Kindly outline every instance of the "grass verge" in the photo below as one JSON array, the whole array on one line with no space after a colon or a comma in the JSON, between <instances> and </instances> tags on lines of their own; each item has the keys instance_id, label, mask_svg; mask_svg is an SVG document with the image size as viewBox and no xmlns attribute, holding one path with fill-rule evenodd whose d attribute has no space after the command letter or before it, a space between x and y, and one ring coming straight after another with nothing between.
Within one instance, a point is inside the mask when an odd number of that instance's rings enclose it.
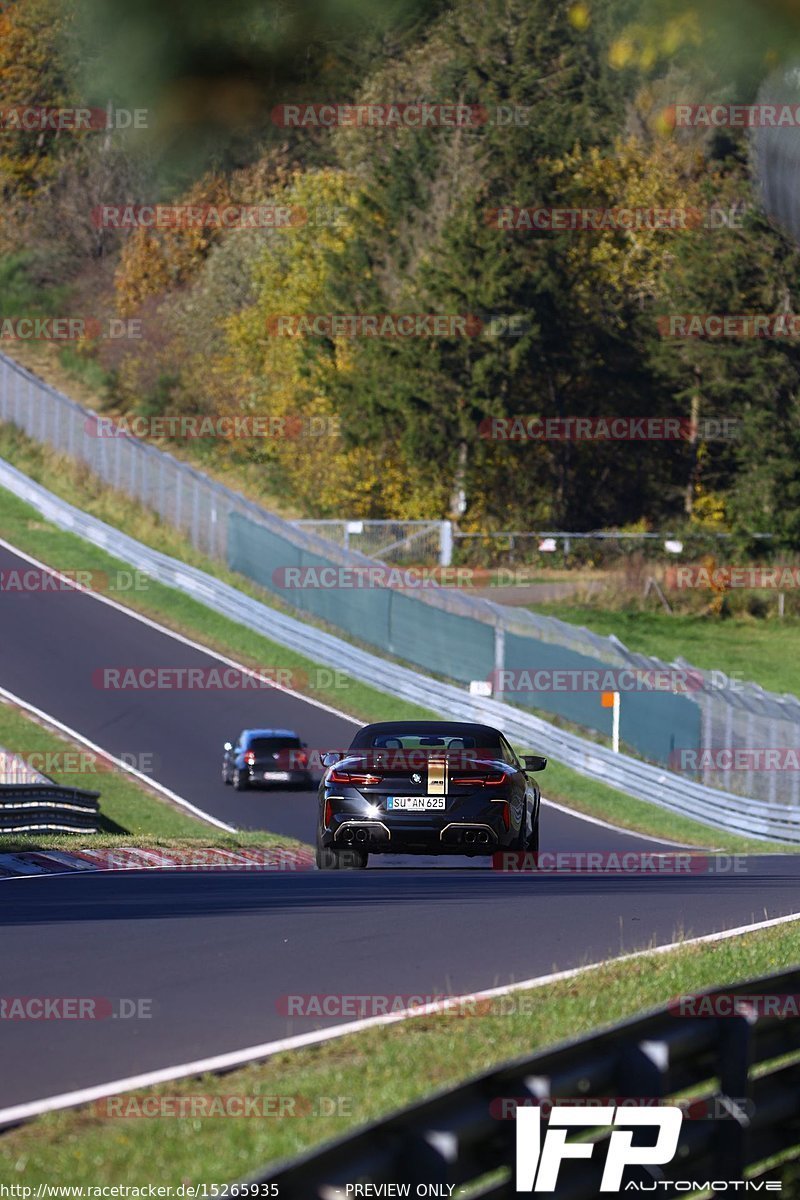
<instances>
[{"instance_id":1,"label":"grass verge","mask_svg":"<svg viewBox=\"0 0 800 1200\"><path fill-rule=\"evenodd\" d=\"M232 848L247 845L297 847L301 843L269 833L230 834L196 818L148 788L126 772L102 761L83 747L40 723L12 704L0 701L0 747L39 763L46 759L48 768L61 762L67 770L48 769L44 772L60 784L100 792L100 833L93 835L71 834L0 834L0 853L40 849L73 849L85 844L94 848L120 846L158 846L163 848L222 847ZM84 768L79 774L69 769L73 763Z\"/></svg>"},{"instance_id":2,"label":"grass verge","mask_svg":"<svg viewBox=\"0 0 800 1200\"><path fill-rule=\"evenodd\" d=\"M158 1116L147 1119L106 1115L98 1105L51 1114L0 1136L0 1181L24 1180L27 1186L55 1180L68 1185L129 1183L136 1179L167 1184L231 1181L378 1118L508 1060L581 1035L665 1003L675 997L769 973L800 959L800 921L718 942L678 949L625 962L613 962L575 978L521 992L501 1005L413 1019L287 1053L225 1075L189 1079L130 1094L134 1097L242 1096L285 1097L282 1116L254 1118Z\"/></svg>"},{"instance_id":3,"label":"grass verge","mask_svg":"<svg viewBox=\"0 0 800 1200\"><path fill-rule=\"evenodd\" d=\"M297 689L361 721L435 718L440 715L337 673L332 686L315 687L316 663L211 610L185 594L148 579L144 587L130 587L113 595L118 602L253 669L288 669L297 671L302 682ZM11 427L0 425L0 455L58 494L141 541L201 569L265 603L265 594L246 580L194 551L180 533L167 527L139 505L102 486L68 460L51 455ZM542 780L544 794L575 809L652 836L735 852L791 848L721 832L625 795L559 764L551 764ZM0 488L0 537L55 569L67 571L95 571L116 578L118 572L130 574L128 565L72 534L54 527L18 498Z\"/></svg>"},{"instance_id":4,"label":"grass verge","mask_svg":"<svg viewBox=\"0 0 800 1200\"><path fill-rule=\"evenodd\" d=\"M592 605L570 605L539 603L531 606L534 610L589 629L603 636L614 634L631 650L672 662L678 656L705 670L721 670L739 682L752 681L773 692L800 694L796 664L800 651L800 619L793 617L763 619L745 615L724 618L657 611L650 612L601 609Z\"/></svg>"}]
</instances>

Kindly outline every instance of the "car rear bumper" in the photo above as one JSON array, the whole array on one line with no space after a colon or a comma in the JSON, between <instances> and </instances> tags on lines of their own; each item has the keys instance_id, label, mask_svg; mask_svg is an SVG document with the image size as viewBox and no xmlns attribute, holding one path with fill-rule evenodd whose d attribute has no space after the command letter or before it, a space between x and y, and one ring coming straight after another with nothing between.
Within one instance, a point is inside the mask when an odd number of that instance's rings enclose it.
<instances>
[{"instance_id":1,"label":"car rear bumper","mask_svg":"<svg viewBox=\"0 0 800 1200\"><path fill-rule=\"evenodd\" d=\"M492 823L464 820L435 823L405 820L401 822L375 818L363 819L345 815L333 821L332 827L322 832L321 842L324 847L355 847L376 853L404 853L411 852L437 854L491 853L499 847L509 845L511 836L500 823L500 830Z\"/></svg>"},{"instance_id":2,"label":"car rear bumper","mask_svg":"<svg viewBox=\"0 0 800 1200\"><path fill-rule=\"evenodd\" d=\"M248 778L250 786L257 787L303 786L310 787L313 781L310 772L301 770L290 770L282 771L265 768L256 767L249 769Z\"/></svg>"}]
</instances>

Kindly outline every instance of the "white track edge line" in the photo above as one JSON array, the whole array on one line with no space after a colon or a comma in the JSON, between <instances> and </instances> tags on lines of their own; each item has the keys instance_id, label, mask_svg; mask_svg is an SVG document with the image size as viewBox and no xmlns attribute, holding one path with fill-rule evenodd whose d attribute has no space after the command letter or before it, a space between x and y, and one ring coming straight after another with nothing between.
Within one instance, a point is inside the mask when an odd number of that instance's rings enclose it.
<instances>
[{"instance_id":1,"label":"white track edge line","mask_svg":"<svg viewBox=\"0 0 800 1200\"><path fill-rule=\"evenodd\" d=\"M111 607L120 612L173 639L254 677L257 673L223 654L160 624L153 619L110 598L82 587L55 569L20 550L0 537L0 545L14 555L34 565L63 580L75 590ZM552 801L545 802L580 820L604 826L617 832L683 848L689 848L683 843L678 843L644 834L637 834L565 806L561 806ZM363 722L331 706L292 689L274 684L275 690L284 692L308 704L328 712L353 725L361 727ZM101 547L97 547L112 558L117 557ZM221 614L216 614L228 620L233 620ZM167 584L160 585L169 589ZM270 638L257 633L261 637Z\"/></svg>"},{"instance_id":2,"label":"white track edge line","mask_svg":"<svg viewBox=\"0 0 800 1200\"><path fill-rule=\"evenodd\" d=\"M572 809L567 806L546 798L542 794L541 802L563 813L573 816L577 816L585 821L624 835L680 848L691 849L701 849L709 853L715 852L708 848L675 841L654 835L650 835L621 827L592 815Z\"/></svg>"},{"instance_id":3,"label":"white track edge line","mask_svg":"<svg viewBox=\"0 0 800 1200\"><path fill-rule=\"evenodd\" d=\"M629 954L503 986L463 995L390 1014L367 1018L320 1030L139 1074L13 1106L0 1110L0 1126L18 1123L49 1112L85 1104L109 1096L187 1077L223 1071L268 1058L278 1053L306 1047L369 1029L446 1011L467 1002L508 995L522 990L538 988L573 978L601 968L657 954L663 954L688 946L712 943L800 920L800 911L784 916L633 952Z\"/></svg>"},{"instance_id":4,"label":"white track edge line","mask_svg":"<svg viewBox=\"0 0 800 1200\"><path fill-rule=\"evenodd\" d=\"M135 620L208 656L235 668L254 678L259 677L257 672L213 649L161 624L155 620L107 596L83 587L56 569L36 559L0 538L0 545L11 553L59 578L74 590L110 607ZM276 682L269 681L269 686L276 691L285 693L332 714L356 726L361 726L362 722L328 704ZM188 593L180 593L221 618L235 624L243 624L210 607ZM88 543L115 560L115 555L103 547ZM278 643L276 638L251 630L257 636ZM154 583L169 590L178 590L154 578ZM68 529L61 532L73 532ZM179 564L187 567L191 564ZM146 575L146 570L139 573ZM294 655L300 652L291 651Z\"/></svg>"},{"instance_id":5,"label":"white track edge line","mask_svg":"<svg viewBox=\"0 0 800 1200\"><path fill-rule=\"evenodd\" d=\"M0 686L0 697L47 722L75 741L84 745L103 758L113 763L120 769L135 777L160 793L165 797L182 808L188 810L203 821L223 830L234 833L239 832L236 828L205 812L132 766L126 763L68 726L15 694Z\"/></svg>"}]
</instances>

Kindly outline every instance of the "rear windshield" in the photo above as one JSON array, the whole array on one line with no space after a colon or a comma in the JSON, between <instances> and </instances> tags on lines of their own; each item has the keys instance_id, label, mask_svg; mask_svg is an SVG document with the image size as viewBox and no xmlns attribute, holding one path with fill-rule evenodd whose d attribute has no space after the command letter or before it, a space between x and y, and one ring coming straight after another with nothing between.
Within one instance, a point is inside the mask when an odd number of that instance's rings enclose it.
<instances>
[{"instance_id":1,"label":"rear windshield","mask_svg":"<svg viewBox=\"0 0 800 1200\"><path fill-rule=\"evenodd\" d=\"M254 752L259 753L273 753L280 750L290 748L301 748L301 742L298 738L274 737L257 737L250 740L247 747Z\"/></svg>"},{"instance_id":2,"label":"rear windshield","mask_svg":"<svg viewBox=\"0 0 800 1200\"><path fill-rule=\"evenodd\" d=\"M372 747L381 748L403 750L411 749L416 750L457 750L474 749L476 745L475 737L465 736L406 734L402 732L397 733L376 735L372 741Z\"/></svg>"}]
</instances>

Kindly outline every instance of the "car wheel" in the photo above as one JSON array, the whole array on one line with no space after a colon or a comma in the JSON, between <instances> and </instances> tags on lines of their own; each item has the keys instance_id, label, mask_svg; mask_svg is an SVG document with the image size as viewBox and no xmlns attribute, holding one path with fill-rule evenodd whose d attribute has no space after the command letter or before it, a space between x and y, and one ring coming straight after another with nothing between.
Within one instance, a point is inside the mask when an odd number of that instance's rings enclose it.
<instances>
[{"instance_id":1,"label":"car wheel","mask_svg":"<svg viewBox=\"0 0 800 1200\"><path fill-rule=\"evenodd\" d=\"M222 772L222 781L224 785L229 786L231 785L231 781L226 767L223 767Z\"/></svg>"},{"instance_id":2,"label":"car wheel","mask_svg":"<svg viewBox=\"0 0 800 1200\"><path fill-rule=\"evenodd\" d=\"M531 853L538 854L539 850L539 814L537 813L536 821L533 825L531 837L528 840L526 847L526 851Z\"/></svg>"},{"instance_id":3,"label":"car wheel","mask_svg":"<svg viewBox=\"0 0 800 1200\"><path fill-rule=\"evenodd\" d=\"M233 774L233 788L238 791L243 791L247 789L249 785L249 779L236 768Z\"/></svg>"},{"instance_id":4,"label":"car wheel","mask_svg":"<svg viewBox=\"0 0 800 1200\"><path fill-rule=\"evenodd\" d=\"M527 818L527 808L523 815L523 819L521 823L515 848L517 851L524 852L528 849L528 840L526 832Z\"/></svg>"},{"instance_id":5,"label":"car wheel","mask_svg":"<svg viewBox=\"0 0 800 1200\"><path fill-rule=\"evenodd\" d=\"M346 848L321 847L317 845L315 859L317 868L321 870L352 869L365 869L368 861L368 852L356 849Z\"/></svg>"}]
</instances>

